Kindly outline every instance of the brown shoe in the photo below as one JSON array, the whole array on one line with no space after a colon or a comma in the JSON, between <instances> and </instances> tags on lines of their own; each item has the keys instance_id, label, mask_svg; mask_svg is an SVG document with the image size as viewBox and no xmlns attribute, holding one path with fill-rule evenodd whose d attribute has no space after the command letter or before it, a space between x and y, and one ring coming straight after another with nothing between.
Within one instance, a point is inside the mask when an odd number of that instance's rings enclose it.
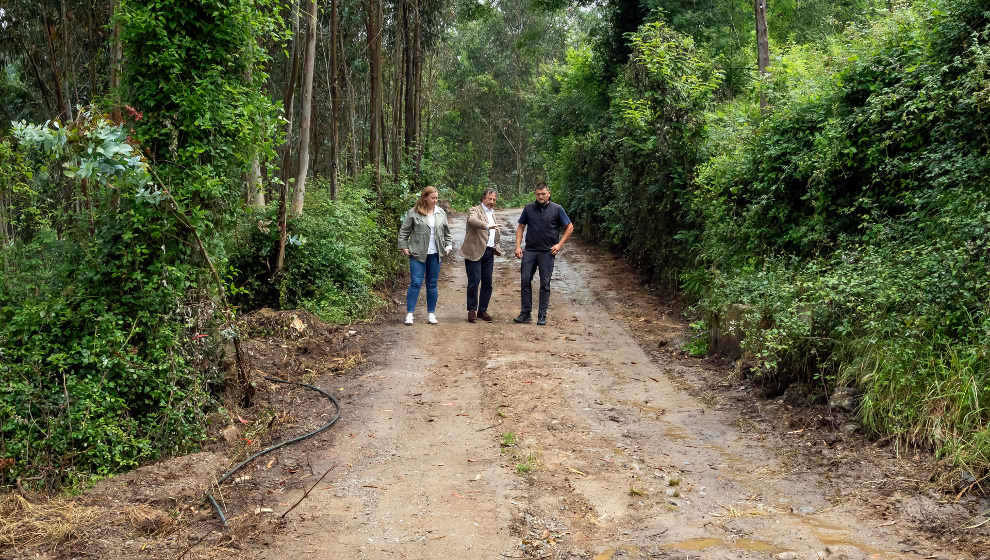
<instances>
[{"instance_id":1,"label":"brown shoe","mask_svg":"<svg viewBox=\"0 0 990 560\"><path fill-rule=\"evenodd\" d=\"M490 315L485 311L482 311L478 312L477 317L483 320L488 322L492 322L493 320L492 316Z\"/></svg>"},{"instance_id":2,"label":"brown shoe","mask_svg":"<svg viewBox=\"0 0 990 560\"><path fill-rule=\"evenodd\" d=\"M473 323L476 321L477 314L476 311L468 311L468 319L467 317L468 322Z\"/></svg>"}]
</instances>

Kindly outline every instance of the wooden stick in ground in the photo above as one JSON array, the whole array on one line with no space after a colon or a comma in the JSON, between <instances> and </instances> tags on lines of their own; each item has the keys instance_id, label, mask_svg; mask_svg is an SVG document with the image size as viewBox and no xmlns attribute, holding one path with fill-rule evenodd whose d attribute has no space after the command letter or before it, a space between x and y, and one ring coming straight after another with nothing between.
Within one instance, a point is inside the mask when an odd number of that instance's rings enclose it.
<instances>
[{"instance_id":1,"label":"wooden stick in ground","mask_svg":"<svg viewBox=\"0 0 990 560\"><path fill-rule=\"evenodd\" d=\"M281 514L280 519L283 518L300 504L308 495L325 477L330 471L334 469L336 465L332 465L331 467L327 469L317 482L312 485L295 504L292 505L288 510Z\"/></svg>"}]
</instances>

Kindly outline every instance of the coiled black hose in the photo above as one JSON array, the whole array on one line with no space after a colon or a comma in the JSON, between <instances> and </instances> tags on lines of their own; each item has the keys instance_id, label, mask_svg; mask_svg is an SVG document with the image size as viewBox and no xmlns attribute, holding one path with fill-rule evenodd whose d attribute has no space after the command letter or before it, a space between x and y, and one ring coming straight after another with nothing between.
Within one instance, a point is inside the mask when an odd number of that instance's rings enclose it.
<instances>
[{"instance_id":1,"label":"coiled black hose","mask_svg":"<svg viewBox=\"0 0 990 560\"><path fill-rule=\"evenodd\" d=\"M224 474L216 483L217 488L225 481L242 468L256 459L278 449L310 438L332 427L340 418L340 403L335 397L319 388L312 385L269 377L264 377L264 379L272 382L302 386L318 392L328 399L335 407L334 417L326 424L315 430L264 449L257 452L235 466ZM206 492L206 497L217 513L225 528L228 526L223 510L210 492Z\"/></svg>"}]
</instances>

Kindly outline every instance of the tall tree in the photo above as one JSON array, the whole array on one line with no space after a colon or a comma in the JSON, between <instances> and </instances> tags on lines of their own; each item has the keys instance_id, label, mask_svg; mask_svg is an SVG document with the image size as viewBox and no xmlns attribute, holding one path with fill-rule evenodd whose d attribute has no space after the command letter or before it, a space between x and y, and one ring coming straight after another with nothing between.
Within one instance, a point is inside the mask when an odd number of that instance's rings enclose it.
<instances>
[{"instance_id":1,"label":"tall tree","mask_svg":"<svg viewBox=\"0 0 990 560\"><path fill-rule=\"evenodd\" d=\"M307 30L300 123L299 155L295 187L292 204L292 215L297 216L302 215L304 202L306 181L308 173L309 161L309 150L311 139L313 80L316 53L317 17L317 0L310 0L306 16L307 20Z\"/></svg>"},{"instance_id":2,"label":"tall tree","mask_svg":"<svg viewBox=\"0 0 990 560\"><path fill-rule=\"evenodd\" d=\"M396 0L396 25L394 30L393 59L393 68L392 119L392 132L390 140L392 173L394 180L398 181L401 170L401 164L402 160L400 152L404 143L403 136L403 119L404 113L403 94L404 88L409 86L405 84L404 59L406 54L404 42L405 38L406 20L408 16L407 0Z\"/></svg>"},{"instance_id":3,"label":"tall tree","mask_svg":"<svg viewBox=\"0 0 990 560\"><path fill-rule=\"evenodd\" d=\"M331 48L330 65L331 85L330 89L331 101L330 136L330 198L336 200L338 185L338 170L339 130L338 123L341 113L340 106L341 102L339 58L339 52L337 47L339 39L339 19L337 5L337 0L331 0L330 8L331 12Z\"/></svg>"},{"instance_id":4,"label":"tall tree","mask_svg":"<svg viewBox=\"0 0 990 560\"><path fill-rule=\"evenodd\" d=\"M367 29L369 76L369 156L373 167L374 179L374 186L381 197L381 163L382 143L381 138L382 108L382 38L381 34L382 26L382 8L380 0L367 0Z\"/></svg>"},{"instance_id":5,"label":"tall tree","mask_svg":"<svg viewBox=\"0 0 990 560\"><path fill-rule=\"evenodd\" d=\"M122 122L121 105L119 99L120 91L123 53L120 35L120 22L118 18L119 0L114 0L112 9L113 25L113 31L112 44L110 89L114 99L112 110L112 117L115 122Z\"/></svg>"},{"instance_id":6,"label":"tall tree","mask_svg":"<svg viewBox=\"0 0 990 560\"><path fill-rule=\"evenodd\" d=\"M281 160L281 179L284 184L288 182L292 141L292 137L295 109L294 105L296 93L296 89L302 59L300 43L298 39L299 33L299 0L292 0L290 7L292 11L292 45L290 59L290 70L288 78L284 85L283 100L283 108L287 122L285 142L282 147Z\"/></svg>"},{"instance_id":7,"label":"tall tree","mask_svg":"<svg viewBox=\"0 0 990 560\"><path fill-rule=\"evenodd\" d=\"M761 79L766 76L769 63L769 46L768 31L766 19L766 0L754 0L754 5L756 28L756 33L758 56L758 68ZM767 106L767 100L766 93L761 90L760 99L760 106L763 111Z\"/></svg>"}]
</instances>

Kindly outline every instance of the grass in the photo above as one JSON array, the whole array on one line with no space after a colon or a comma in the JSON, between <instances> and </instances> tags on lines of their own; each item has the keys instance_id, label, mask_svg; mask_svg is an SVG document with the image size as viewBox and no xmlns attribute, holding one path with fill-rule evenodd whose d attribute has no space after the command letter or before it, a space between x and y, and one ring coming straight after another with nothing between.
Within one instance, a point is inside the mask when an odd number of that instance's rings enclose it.
<instances>
[{"instance_id":1,"label":"grass","mask_svg":"<svg viewBox=\"0 0 990 560\"><path fill-rule=\"evenodd\" d=\"M37 504L33 504L18 494L9 494L0 500L0 548L15 548L28 547L41 544L58 544L77 539L86 538L90 533L97 532L101 526L100 520L105 518L106 511L101 508L83 506L70 499L57 499Z\"/></svg>"},{"instance_id":2,"label":"grass","mask_svg":"<svg viewBox=\"0 0 990 560\"><path fill-rule=\"evenodd\" d=\"M525 461L521 462L516 465L516 472L521 475L528 474L535 470L537 467L537 460L535 455L530 455L526 457Z\"/></svg>"},{"instance_id":3,"label":"grass","mask_svg":"<svg viewBox=\"0 0 990 560\"><path fill-rule=\"evenodd\" d=\"M512 432L507 432L502 435L500 446L503 448L514 447L517 443L517 439L516 435Z\"/></svg>"}]
</instances>

